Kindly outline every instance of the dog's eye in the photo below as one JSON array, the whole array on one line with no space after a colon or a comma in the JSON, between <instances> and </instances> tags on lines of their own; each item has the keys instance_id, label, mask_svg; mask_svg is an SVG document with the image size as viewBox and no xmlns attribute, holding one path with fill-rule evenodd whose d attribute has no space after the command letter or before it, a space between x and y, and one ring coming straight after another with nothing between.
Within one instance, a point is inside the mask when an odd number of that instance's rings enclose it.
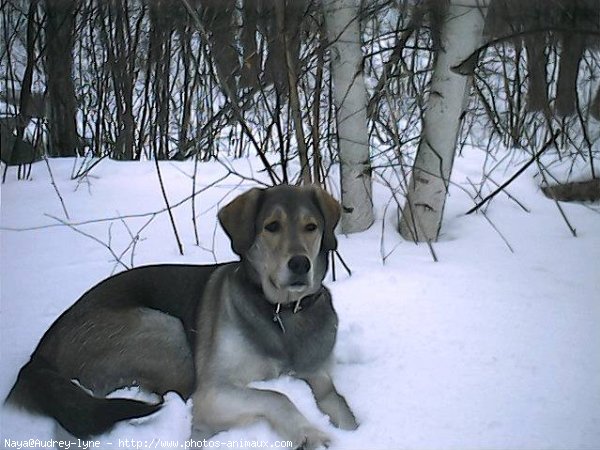
<instances>
[{"instance_id":1,"label":"dog's eye","mask_svg":"<svg viewBox=\"0 0 600 450\"><path fill-rule=\"evenodd\" d=\"M317 225L313 223L310 223L305 226L305 230L308 232L313 232L317 230Z\"/></svg>"},{"instance_id":2,"label":"dog's eye","mask_svg":"<svg viewBox=\"0 0 600 450\"><path fill-rule=\"evenodd\" d=\"M280 223L278 221L274 221L267 223L263 228L269 232L274 233L279 231L281 227Z\"/></svg>"}]
</instances>

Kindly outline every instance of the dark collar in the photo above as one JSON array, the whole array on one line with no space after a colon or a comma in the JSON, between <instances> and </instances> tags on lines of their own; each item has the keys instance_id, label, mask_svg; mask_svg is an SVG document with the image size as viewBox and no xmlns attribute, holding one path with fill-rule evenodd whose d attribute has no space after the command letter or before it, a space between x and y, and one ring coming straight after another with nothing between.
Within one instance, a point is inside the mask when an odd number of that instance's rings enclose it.
<instances>
[{"instance_id":1,"label":"dark collar","mask_svg":"<svg viewBox=\"0 0 600 450\"><path fill-rule=\"evenodd\" d=\"M325 286L321 286L318 291L313 294L306 296L302 298L298 301L285 304L280 304L280 311L285 310L292 310L294 314L301 310L305 310L309 308L321 297L325 290ZM275 307L278 307L276 303Z\"/></svg>"},{"instance_id":2,"label":"dark collar","mask_svg":"<svg viewBox=\"0 0 600 450\"><path fill-rule=\"evenodd\" d=\"M280 314L282 311L291 310L293 314L297 314L301 311L305 311L315 304L325 291L325 287L321 286L317 292L311 295L303 297L299 301L286 304L282 304L280 303L273 305L273 321L277 323L284 334L286 332L284 324Z\"/></svg>"},{"instance_id":3,"label":"dark collar","mask_svg":"<svg viewBox=\"0 0 600 450\"><path fill-rule=\"evenodd\" d=\"M273 322L276 322L285 334L285 327L281 318L281 313L285 311L290 311L294 314L304 311L312 307L325 292L326 288L322 286L313 294L303 297L298 301L285 304L273 304L267 300L259 281L256 278L248 262L242 260L236 271L238 277L242 278L245 285L254 289L256 295L262 298L267 310L271 309L273 316Z\"/></svg>"}]
</instances>

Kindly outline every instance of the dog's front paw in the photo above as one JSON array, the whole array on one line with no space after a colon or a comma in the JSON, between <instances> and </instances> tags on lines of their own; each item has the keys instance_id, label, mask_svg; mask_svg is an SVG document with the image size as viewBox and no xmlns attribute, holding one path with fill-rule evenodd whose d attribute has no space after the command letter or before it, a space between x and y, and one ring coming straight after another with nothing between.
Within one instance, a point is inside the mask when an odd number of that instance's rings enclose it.
<instances>
[{"instance_id":1,"label":"dog's front paw","mask_svg":"<svg viewBox=\"0 0 600 450\"><path fill-rule=\"evenodd\" d=\"M335 400L328 404L323 403L323 407L327 407L327 411L331 423L336 427L345 430L354 430L358 428L358 423L353 413L345 400L342 396L338 396Z\"/></svg>"},{"instance_id":2,"label":"dog's front paw","mask_svg":"<svg viewBox=\"0 0 600 450\"><path fill-rule=\"evenodd\" d=\"M351 411L348 411L348 413L342 415L334 420L331 416L330 418L331 423L337 428L344 430L352 431L357 429L359 425Z\"/></svg>"},{"instance_id":3,"label":"dog's front paw","mask_svg":"<svg viewBox=\"0 0 600 450\"><path fill-rule=\"evenodd\" d=\"M314 450L320 448L328 448L331 442L331 438L325 433L318 429L311 426L312 427L303 427L300 431L302 437L300 440L300 444L296 448L299 450Z\"/></svg>"}]
</instances>

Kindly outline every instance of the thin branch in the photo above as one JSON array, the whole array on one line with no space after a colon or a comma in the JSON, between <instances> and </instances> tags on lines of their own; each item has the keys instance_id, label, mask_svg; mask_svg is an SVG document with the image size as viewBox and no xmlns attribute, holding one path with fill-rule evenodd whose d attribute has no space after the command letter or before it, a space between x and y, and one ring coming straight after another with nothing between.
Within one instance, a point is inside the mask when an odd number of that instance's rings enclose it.
<instances>
[{"instance_id":1,"label":"thin branch","mask_svg":"<svg viewBox=\"0 0 600 450\"><path fill-rule=\"evenodd\" d=\"M510 251L514 254L514 250L508 241L498 228L492 221L488 216L486 212L482 211L481 212L483 216L491 227L494 229L504 242ZM475 192L475 196L473 199L474 203L478 203L476 201L477 197L481 198L480 193L475 184L471 181L469 177L466 177L468 182L473 188Z\"/></svg>"},{"instance_id":2,"label":"thin branch","mask_svg":"<svg viewBox=\"0 0 600 450\"><path fill-rule=\"evenodd\" d=\"M548 191L558 210L574 238L577 237L576 229L571 225L564 211L556 197L553 190L552 189L548 190ZM538 169L542 177L545 184L549 185L546 175L546 171L545 166L544 168L542 164L538 159L537 165L538 163Z\"/></svg>"},{"instance_id":3,"label":"thin branch","mask_svg":"<svg viewBox=\"0 0 600 450\"><path fill-rule=\"evenodd\" d=\"M530 209L525 206L525 205L512 195L505 189L503 191L506 196L510 199L514 201L518 206L526 212L529 213L531 212ZM488 175L487 174L486 179L487 179L493 183L496 187L500 187L500 185L493 179Z\"/></svg>"},{"instance_id":4,"label":"thin branch","mask_svg":"<svg viewBox=\"0 0 600 450\"><path fill-rule=\"evenodd\" d=\"M158 177L162 195L165 202L166 207L174 234L178 247L180 255L184 255L183 245L180 239L179 234L175 222L171 206L168 199L162 176L160 169L160 163L159 165L158 155L155 153L154 157L155 165Z\"/></svg>"},{"instance_id":5,"label":"thin branch","mask_svg":"<svg viewBox=\"0 0 600 450\"><path fill-rule=\"evenodd\" d=\"M58 197L62 207L64 213L66 218L70 220L69 214L66 207L64 200L57 186L50 166L49 161L46 155L44 155L44 160L50 177L51 183Z\"/></svg>"},{"instance_id":6,"label":"thin branch","mask_svg":"<svg viewBox=\"0 0 600 450\"><path fill-rule=\"evenodd\" d=\"M334 250L334 254L333 257L337 256L337 257L340 261L347 272L349 276L352 276L352 272L351 270L342 257L338 250Z\"/></svg>"},{"instance_id":7,"label":"thin branch","mask_svg":"<svg viewBox=\"0 0 600 450\"><path fill-rule=\"evenodd\" d=\"M575 29L572 27L543 27L541 28L536 28L507 35L491 40L481 46L471 53L470 55L457 65L451 68L452 71L458 74L467 76L472 75L479 59L480 54L497 44L520 37L537 34L551 32L566 32L572 34L579 34L595 36L600 36L600 31L590 29L582 30Z\"/></svg>"},{"instance_id":8,"label":"thin branch","mask_svg":"<svg viewBox=\"0 0 600 450\"><path fill-rule=\"evenodd\" d=\"M105 248L110 252L114 259L116 263L122 266L122 267L127 270L131 268L121 260L119 255L117 255L110 245L110 227L109 230L109 242L108 244L96 237L79 229L75 226L57 217L47 214L45 214L49 217L55 220L61 224L70 228L74 231L86 237L91 239L99 244Z\"/></svg>"},{"instance_id":9,"label":"thin branch","mask_svg":"<svg viewBox=\"0 0 600 450\"><path fill-rule=\"evenodd\" d=\"M535 155L514 174L496 190L494 191L486 197L479 203L465 213L466 216L478 210L486 203L493 198L502 191L510 184L544 153L548 149L554 144L556 140L560 133L559 131L555 131L551 137Z\"/></svg>"},{"instance_id":10,"label":"thin branch","mask_svg":"<svg viewBox=\"0 0 600 450\"><path fill-rule=\"evenodd\" d=\"M98 219L93 219L77 222L68 222L56 224L51 224L24 228L6 227L0 227L0 230L21 232L26 231L31 231L56 227L65 225L72 226L77 226L95 223L109 222L131 218L138 218L158 215L167 211L166 207L155 211L144 213L124 215L125 216L116 216ZM227 174L222 177L207 185L202 189L187 196L175 204L171 205L171 210L175 209L201 193L220 183L231 175Z\"/></svg>"}]
</instances>

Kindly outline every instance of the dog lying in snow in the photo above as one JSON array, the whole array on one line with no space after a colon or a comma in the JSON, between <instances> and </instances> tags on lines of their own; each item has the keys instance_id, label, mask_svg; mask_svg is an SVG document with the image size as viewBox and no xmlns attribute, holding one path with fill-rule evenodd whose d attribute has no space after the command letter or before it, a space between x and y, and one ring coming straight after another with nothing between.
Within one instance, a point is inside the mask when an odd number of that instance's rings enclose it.
<instances>
[{"instance_id":1,"label":"dog lying in snow","mask_svg":"<svg viewBox=\"0 0 600 450\"><path fill-rule=\"evenodd\" d=\"M6 401L54 417L67 431L82 439L106 431L117 421L149 415L162 406L129 399L103 398L118 388L134 385L161 395L174 390L184 399L193 398L193 421L196 436L210 436L220 431L265 418L281 437L307 449L329 445L329 436L309 423L286 396L277 392L250 388L249 383L289 374L306 381L314 394L318 406L336 427L351 430L357 428L357 422L345 399L337 392L328 371L337 330L337 318L328 289L321 284L327 270L327 255L338 245L333 231L340 217L340 206L328 193L317 187L296 187L284 185L265 189L251 189L220 210L218 217L241 261L207 266L179 265L160 265L141 267L108 278L88 291L51 326L20 373Z\"/></svg>"}]
</instances>

